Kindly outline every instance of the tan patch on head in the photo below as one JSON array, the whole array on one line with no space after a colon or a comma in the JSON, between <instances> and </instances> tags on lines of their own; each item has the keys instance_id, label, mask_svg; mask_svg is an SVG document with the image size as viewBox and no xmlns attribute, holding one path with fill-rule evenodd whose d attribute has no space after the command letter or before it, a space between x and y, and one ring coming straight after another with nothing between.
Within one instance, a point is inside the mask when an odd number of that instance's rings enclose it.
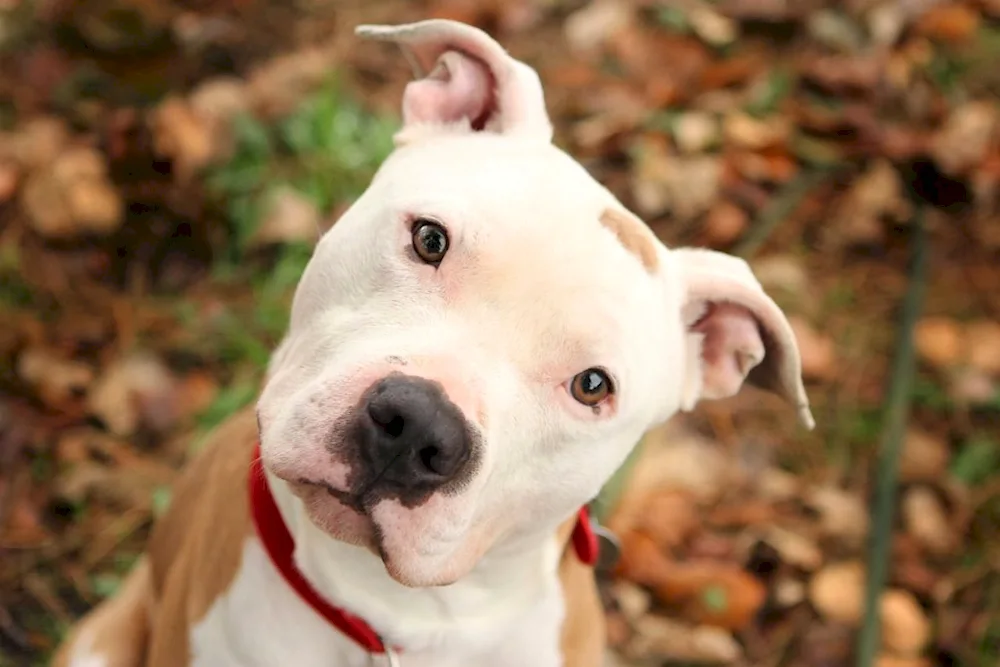
<instances>
[{"instance_id":1,"label":"tan patch on head","mask_svg":"<svg viewBox=\"0 0 1000 667\"><path fill-rule=\"evenodd\" d=\"M608 229L614 233L625 248L639 259L649 273L654 274L658 268L658 257L655 238L647 226L633 216L620 210L609 208L604 211L600 217L600 222Z\"/></svg>"}]
</instances>

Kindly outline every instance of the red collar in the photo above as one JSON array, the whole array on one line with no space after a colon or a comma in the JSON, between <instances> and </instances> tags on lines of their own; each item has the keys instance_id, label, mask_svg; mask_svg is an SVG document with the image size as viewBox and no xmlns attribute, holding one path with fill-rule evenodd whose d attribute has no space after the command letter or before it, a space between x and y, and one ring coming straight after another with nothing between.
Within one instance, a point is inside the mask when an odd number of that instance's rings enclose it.
<instances>
[{"instance_id":1,"label":"red collar","mask_svg":"<svg viewBox=\"0 0 1000 667\"><path fill-rule=\"evenodd\" d=\"M258 443L254 449L248 480L252 518L259 537L272 562L277 568L285 580L299 595L302 599L331 624L370 653L385 653L385 648L378 634L363 620L339 608L332 606L318 594L302 575L293 562L294 541L283 520L276 505L263 471ZM592 565L596 562L598 554L598 542L590 522L587 506L580 509L571 537L576 555L585 564Z\"/></svg>"}]
</instances>

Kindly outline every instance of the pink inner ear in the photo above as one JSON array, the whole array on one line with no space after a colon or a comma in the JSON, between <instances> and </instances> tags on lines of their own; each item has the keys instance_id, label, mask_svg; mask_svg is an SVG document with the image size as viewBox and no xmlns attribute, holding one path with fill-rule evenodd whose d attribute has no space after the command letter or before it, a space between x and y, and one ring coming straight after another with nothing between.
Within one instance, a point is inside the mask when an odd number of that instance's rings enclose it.
<instances>
[{"instance_id":1,"label":"pink inner ear","mask_svg":"<svg viewBox=\"0 0 1000 667\"><path fill-rule=\"evenodd\" d=\"M424 123L453 123L467 118L474 129L480 130L484 127L495 103L492 79L484 64L459 52L450 51L443 54L438 60L434 70L425 78L408 84L404 92L403 107L405 125Z\"/></svg>"},{"instance_id":2,"label":"pink inner ear","mask_svg":"<svg viewBox=\"0 0 1000 667\"><path fill-rule=\"evenodd\" d=\"M748 309L731 303L709 303L704 314L692 327L692 331L703 333L702 354L702 397L707 399L722 398L734 395L738 392L749 372L764 359L765 349L757 320Z\"/></svg>"}]
</instances>

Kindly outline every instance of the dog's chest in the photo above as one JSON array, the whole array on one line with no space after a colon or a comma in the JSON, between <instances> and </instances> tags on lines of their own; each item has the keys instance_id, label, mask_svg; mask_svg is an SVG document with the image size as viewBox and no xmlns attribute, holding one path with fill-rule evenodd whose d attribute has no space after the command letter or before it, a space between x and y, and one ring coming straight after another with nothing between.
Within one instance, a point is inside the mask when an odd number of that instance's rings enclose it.
<instances>
[{"instance_id":1,"label":"dog's chest","mask_svg":"<svg viewBox=\"0 0 1000 667\"><path fill-rule=\"evenodd\" d=\"M242 564L231 586L215 602L191 632L192 667L273 667L277 665L294 665L298 667L364 667L388 665L385 656L371 656L330 625L302 601L273 568L258 540L249 537L244 545ZM400 657L400 667L466 667L471 664L493 667L527 666L554 667L562 664L558 644L559 630L564 611L561 598L551 595L516 621L499 644L486 652L450 645L447 650L406 654Z\"/></svg>"}]
</instances>

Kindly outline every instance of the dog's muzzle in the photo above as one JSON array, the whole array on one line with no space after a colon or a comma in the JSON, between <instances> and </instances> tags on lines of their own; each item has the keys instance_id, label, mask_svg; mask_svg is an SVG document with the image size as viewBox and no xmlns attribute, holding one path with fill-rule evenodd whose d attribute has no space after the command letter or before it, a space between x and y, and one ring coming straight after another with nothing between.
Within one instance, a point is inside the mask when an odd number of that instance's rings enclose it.
<instances>
[{"instance_id":1,"label":"dog's muzzle","mask_svg":"<svg viewBox=\"0 0 1000 667\"><path fill-rule=\"evenodd\" d=\"M461 410L447 398L440 384L420 377L395 373L376 382L365 394L355 416L360 475L368 492L398 495L404 502L422 497L460 481L467 471L472 458L474 437Z\"/></svg>"}]
</instances>

